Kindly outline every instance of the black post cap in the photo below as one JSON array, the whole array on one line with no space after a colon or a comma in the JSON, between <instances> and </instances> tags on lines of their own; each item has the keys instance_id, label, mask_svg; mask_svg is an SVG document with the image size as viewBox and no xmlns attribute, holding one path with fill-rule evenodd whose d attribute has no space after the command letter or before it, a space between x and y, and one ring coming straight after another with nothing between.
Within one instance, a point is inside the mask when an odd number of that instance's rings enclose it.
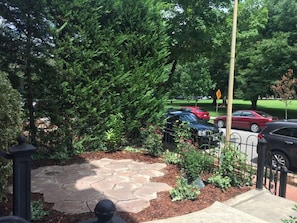
<instances>
[{"instance_id":1,"label":"black post cap","mask_svg":"<svg viewBox=\"0 0 297 223\"><path fill-rule=\"evenodd\" d=\"M100 201L99 201L96 206L94 210L95 214L98 219L98 222L102 223L104 222L108 222L113 216L116 210L116 208L114 204L111 200L105 199Z\"/></svg>"}]
</instances>

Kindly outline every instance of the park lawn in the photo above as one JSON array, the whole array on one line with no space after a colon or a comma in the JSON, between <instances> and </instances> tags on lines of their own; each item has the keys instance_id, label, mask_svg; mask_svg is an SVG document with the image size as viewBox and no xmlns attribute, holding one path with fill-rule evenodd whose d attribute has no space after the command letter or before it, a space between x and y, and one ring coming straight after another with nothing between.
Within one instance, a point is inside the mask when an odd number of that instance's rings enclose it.
<instances>
[{"instance_id":1,"label":"park lawn","mask_svg":"<svg viewBox=\"0 0 297 223\"><path fill-rule=\"evenodd\" d=\"M220 115L224 115L227 114L227 107L223 108L219 106L216 113L216 106L212 105L213 100L198 100L196 104L195 100L192 101L184 100L169 100L167 103L166 108L177 108L188 105L190 106L194 106L196 105L202 107L208 111L209 111L211 117L216 117ZM257 100L257 110L260 110L277 117L281 119L285 118L285 105L284 101L281 101L277 99L272 99L268 100ZM251 102L246 100L234 99L232 105L233 103L232 110L235 111L241 109L251 109ZM289 100L288 103L288 108L287 112L288 116L288 119L297 119L297 100ZM222 99L218 100L218 104L222 104Z\"/></svg>"}]
</instances>

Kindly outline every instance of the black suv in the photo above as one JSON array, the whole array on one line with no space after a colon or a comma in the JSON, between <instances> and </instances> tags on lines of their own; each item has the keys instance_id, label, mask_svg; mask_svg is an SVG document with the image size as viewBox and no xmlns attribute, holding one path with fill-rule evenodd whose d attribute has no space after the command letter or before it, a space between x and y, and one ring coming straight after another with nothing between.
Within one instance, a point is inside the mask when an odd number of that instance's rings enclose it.
<instances>
[{"instance_id":1,"label":"black suv","mask_svg":"<svg viewBox=\"0 0 297 223\"><path fill-rule=\"evenodd\" d=\"M297 119L290 119L288 120L283 120L275 121L267 123L265 128L258 134L258 139L257 152L261 149L266 146L273 153L273 158L278 160L279 163L286 165L288 169L297 169Z\"/></svg>"},{"instance_id":2,"label":"black suv","mask_svg":"<svg viewBox=\"0 0 297 223\"><path fill-rule=\"evenodd\" d=\"M174 111L169 111L166 116L166 124L164 134L165 142L167 143L171 143L175 140L173 140L174 132L174 125L184 122L188 123L192 133L192 137L194 141L198 143L200 146L204 146L207 147L210 145L216 146L218 144L222 137L223 132L215 125L211 123L202 120L198 118L192 113L188 111L180 110L172 110Z\"/></svg>"}]
</instances>

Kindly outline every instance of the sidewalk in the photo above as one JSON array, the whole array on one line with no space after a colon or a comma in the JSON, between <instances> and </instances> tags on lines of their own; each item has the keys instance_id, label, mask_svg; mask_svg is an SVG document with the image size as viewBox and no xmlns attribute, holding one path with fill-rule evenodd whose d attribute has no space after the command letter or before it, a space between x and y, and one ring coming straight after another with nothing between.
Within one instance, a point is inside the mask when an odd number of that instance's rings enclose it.
<instances>
[{"instance_id":1,"label":"sidewalk","mask_svg":"<svg viewBox=\"0 0 297 223\"><path fill-rule=\"evenodd\" d=\"M223 203L216 202L211 206L207 208L200 211L185 215L177 217L160 220L145 222L142 223L146 223L217 223L281 223L283 219L288 219L290 215L297 217L297 212L291 209L296 203L293 201L276 196L265 190L260 190L254 189L243 194L237 196Z\"/></svg>"}]
</instances>

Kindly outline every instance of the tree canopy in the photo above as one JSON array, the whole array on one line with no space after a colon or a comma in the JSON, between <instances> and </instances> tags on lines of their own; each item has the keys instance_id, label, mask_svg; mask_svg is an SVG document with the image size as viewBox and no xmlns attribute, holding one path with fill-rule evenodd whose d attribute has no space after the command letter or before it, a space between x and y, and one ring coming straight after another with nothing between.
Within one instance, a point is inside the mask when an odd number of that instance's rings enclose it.
<instances>
[{"instance_id":1,"label":"tree canopy","mask_svg":"<svg viewBox=\"0 0 297 223\"><path fill-rule=\"evenodd\" d=\"M169 96L178 96L177 93L186 96L195 96L215 93L216 89L220 88L224 96L227 92L233 12L233 1L225 0L194 0L117 0L113 1L93 0L80 1L76 0L26 1L26 4L16 0L0 1L0 41L0 69L8 74L13 87L19 90L26 103L25 110L30 121L30 131L33 143L63 148L67 152L74 148L84 150L98 148L111 139L110 134L121 134L129 139L133 136L137 138L141 126L148 123L157 123L161 121L164 110L164 100ZM239 1L234 93L235 97L250 100L255 108L259 96L272 94L271 86L285 69L297 67L296 27L297 22L295 12L297 8L297 3L290 0L246 0ZM41 117L49 117L52 124L57 126L58 130L49 132L37 131L35 122ZM45 102L42 109L34 107L34 100Z\"/></svg>"}]
</instances>

